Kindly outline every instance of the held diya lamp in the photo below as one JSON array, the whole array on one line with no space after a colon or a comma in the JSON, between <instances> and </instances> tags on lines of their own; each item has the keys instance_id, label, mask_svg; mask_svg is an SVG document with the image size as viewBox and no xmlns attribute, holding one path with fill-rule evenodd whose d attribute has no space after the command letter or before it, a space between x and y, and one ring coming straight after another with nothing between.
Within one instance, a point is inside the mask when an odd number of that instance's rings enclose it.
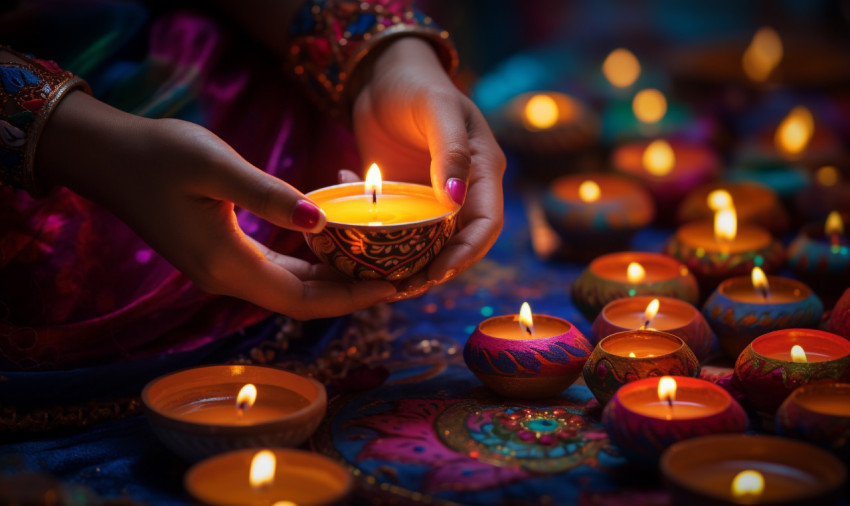
<instances>
[{"instance_id":1,"label":"held diya lamp","mask_svg":"<svg viewBox=\"0 0 850 506\"><path fill-rule=\"evenodd\" d=\"M141 396L152 430L167 447L188 461L194 461L229 450L261 446L296 446L302 443L315 431L324 415L327 403L325 388L315 380L270 367L236 365L228 366L222 365L193 368L165 375L153 380L144 387Z\"/></svg>"},{"instance_id":2,"label":"held diya lamp","mask_svg":"<svg viewBox=\"0 0 850 506\"><path fill-rule=\"evenodd\" d=\"M812 329L796 329L792 328L773 331L754 339L739 356L735 365L735 377L755 410L772 424L777 410L790 393L800 386L820 382L850 382L850 341L831 333Z\"/></svg>"},{"instance_id":3,"label":"held diya lamp","mask_svg":"<svg viewBox=\"0 0 850 506\"><path fill-rule=\"evenodd\" d=\"M617 299L608 303L594 320L591 332L591 343L600 343L606 336L627 330L644 328L665 332L676 336L682 340L700 361L708 357L714 340L714 335L710 327L699 310L687 302L669 297L646 295Z\"/></svg>"},{"instance_id":4,"label":"held diya lamp","mask_svg":"<svg viewBox=\"0 0 850 506\"><path fill-rule=\"evenodd\" d=\"M319 233L305 233L305 238L312 251L322 261L350 277L362 280L381 279L392 281L404 279L423 269L443 248L455 231L458 208L449 208L438 202L431 187L409 183L383 182L377 165L373 163L367 174L366 181L332 186L310 192L307 196L325 212L328 221L326 227Z\"/></svg>"},{"instance_id":5,"label":"held diya lamp","mask_svg":"<svg viewBox=\"0 0 850 506\"><path fill-rule=\"evenodd\" d=\"M587 340L577 328L565 320L547 315L532 315L529 304L524 303L519 315L496 316L481 322L466 343L463 354L464 360L469 368L483 383L502 396L509 398L543 398L557 395L573 383L579 376L592 348Z\"/></svg>"},{"instance_id":6,"label":"held diya lamp","mask_svg":"<svg viewBox=\"0 0 850 506\"><path fill-rule=\"evenodd\" d=\"M696 377L699 371L699 361L688 346L679 338L669 333L652 330L647 329L631 330L614 333L602 339L595 347L583 370L583 376L586 384L602 406L608 403L616 391L626 383L649 377L670 375ZM647 322L653 321L648 317Z\"/></svg>"},{"instance_id":7,"label":"held diya lamp","mask_svg":"<svg viewBox=\"0 0 850 506\"><path fill-rule=\"evenodd\" d=\"M711 328L716 332L720 346L729 357L734 358L755 338L770 331L792 327L816 327L820 321L823 311L823 304L816 294L803 283L794 279L775 276L766 276L760 268L754 267L750 277L742 276L728 279L721 283L704 304L703 313Z\"/></svg>"},{"instance_id":8,"label":"held diya lamp","mask_svg":"<svg viewBox=\"0 0 850 506\"><path fill-rule=\"evenodd\" d=\"M640 181L646 186L652 195L659 210L658 218L671 220L679 203L684 199L686 195L697 187L715 178L719 165L718 157L710 148L699 144L658 139L651 142L645 141L626 144L614 149L611 162L615 171Z\"/></svg>"},{"instance_id":9,"label":"held diya lamp","mask_svg":"<svg viewBox=\"0 0 850 506\"><path fill-rule=\"evenodd\" d=\"M833 505L840 501L847 474L846 468L834 455L809 444L780 437L759 435L723 434L705 436L676 443L664 452L660 461L660 469L671 495L672 503L677 506L710 506L752 504L787 506Z\"/></svg>"},{"instance_id":10,"label":"held diya lamp","mask_svg":"<svg viewBox=\"0 0 850 506\"><path fill-rule=\"evenodd\" d=\"M807 225L790 245L788 251L789 265L797 277L813 287L826 301L828 306L832 305L850 284L850 242L844 232L844 225L840 214L834 210L828 217L824 226L813 224Z\"/></svg>"},{"instance_id":11,"label":"held diya lamp","mask_svg":"<svg viewBox=\"0 0 850 506\"><path fill-rule=\"evenodd\" d=\"M587 164L599 135L599 122L594 112L577 98L563 93L549 91L523 93L510 100L492 120L494 133L508 153L514 156L523 168L523 172L534 174L543 179L549 179L563 172L566 167L580 167Z\"/></svg>"},{"instance_id":12,"label":"held diya lamp","mask_svg":"<svg viewBox=\"0 0 850 506\"><path fill-rule=\"evenodd\" d=\"M603 411L602 420L610 439L627 459L638 464L655 464L663 451L672 444L682 440L710 434L725 433L743 433L747 426L747 416L739 404L722 388L710 382L696 378L664 376L641 379L625 384L619 389Z\"/></svg>"},{"instance_id":13,"label":"held diya lamp","mask_svg":"<svg viewBox=\"0 0 850 506\"><path fill-rule=\"evenodd\" d=\"M626 251L603 255L593 260L572 285L572 299L576 306L589 321L593 321L606 304L617 299L642 295L655 295L681 299L695 305L699 299L699 290L696 279L684 265L669 256L655 253Z\"/></svg>"},{"instance_id":14,"label":"held diya lamp","mask_svg":"<svg viewBox=\"0 0 850 506\"><path fill-rule=\"evenodd\" d=\"M717 182L701 186L690 193L682 202L677 211L677 220L680 224L688 222L713 219L716 212L721 209L734 206L738 220L742 223L750 223L761 226L777 236L785 232L789 224L788 214L784 209L775 192L769 188L760 184L747 182L739 183Z\"/></svg>"},{"instance_id":15,"label":"held diya lamp","mask_svg":"<svg viewBox=\"0 0 850 506\"><path fill-rule=\"evenodd\" d=\"M191 496L201 503L217 506L311 506L344 505L353 488L353 478L341 465L322 455L301 450L274 448L261 450L249 449L235 451L215 456L194 465L187 472L184 478L184 485Z\"/></svg>"},{"instance_id":16,"label":"held diya lamp","mask_svg":"<svg viewBox=\"0 0 850 506\"><path fill-rule=\"evenodd\" d=\"M845 462L850 462L850 383L815 383L800 387L792 392L779 408L775 419L777 435L802 439L833 452Z\"/></svg>"},{"instance_id":17,"label":"held diya lamp","mask_svg":"<svg viewBox=\"0 0 850 506\"><path fill-rule=\"evenodd\" d=\"M784 261L784 254L781 244L773 239L769 232L757 225L747 224L738 225L736 210L731 206L716 210L713 222L701 221L687 223L678 228L674 236L664 245L664 252L685 264L694 274L699 281L702 293L710 293L723 280L731 276L749 274L753 267L760 266L765 272L776 272Z\"/></svg>"},{"instance_id":18,"label":"held diya lamp","mask_svg":"<svg viewBox=\"0 0 850 506\"><path fill-rule=\"evenodd\" d=\"M551 184L543 199L542 206L546 220L561 238L565 255L578 260L588 260L601 254L626 248L634 233L651 222L655 214L655 208L649 194L638 184L618 176L606 175L569 175L560 177Z\"/></svg>"}]
</instances>

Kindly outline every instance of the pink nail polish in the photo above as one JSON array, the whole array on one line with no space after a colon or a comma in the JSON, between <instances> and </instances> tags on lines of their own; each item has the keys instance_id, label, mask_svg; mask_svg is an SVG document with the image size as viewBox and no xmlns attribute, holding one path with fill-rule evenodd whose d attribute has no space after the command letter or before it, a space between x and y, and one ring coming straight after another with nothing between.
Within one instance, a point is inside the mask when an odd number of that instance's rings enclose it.
<instances>
[{"instance_id":1,"label":"pink nail polish","mask_svg":"<svg viewBox=\"0 0 850 506\"><path fill-rule=\"evenodd\" d=\"M446 191L452 200L459 205L463 205L465 198L467 186L463 180L455 178L450 178L446 183Z\"/></svg>"},{"instance_id":2,"label":"pink nail polish","mask_svg":"<svg viewBox=\"0 0 850 506\"><path fill-rule=\"evenodd\" d=\"M292 222L295 226L306 229L311 230L319 223L321 216L321 210L314 204L305 200L299 200L295 207L292 214Z\"/></svg>"}]
</instances>

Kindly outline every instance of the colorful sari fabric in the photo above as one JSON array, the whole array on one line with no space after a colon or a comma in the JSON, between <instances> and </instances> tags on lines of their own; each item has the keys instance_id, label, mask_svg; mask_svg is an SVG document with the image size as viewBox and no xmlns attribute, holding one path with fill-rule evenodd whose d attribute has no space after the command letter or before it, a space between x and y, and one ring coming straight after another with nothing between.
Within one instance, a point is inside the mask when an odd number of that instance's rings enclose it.
<instances>
[{"instance_id":1,"label":"colorful sari fabric","mask_svg":"<svg viewBox=\"0 0 850 506\"><path fill-rule=\"evenodd\" d=\"M334 182L337 169L359 167L352 136L340 125L317 115L282 70L278 59L255 44L237 37L228 27L205 14L186 11L152 13L134 3L101 1L61 2L28 2L0 16L1 41L19 50L57 61L62 67L84 77L91 85L95 96L123 110L148 117L176 117L200 123L224 139L249 162L305 191ZM196 349L267 317L267 311L237 299L205 294L136 236L134 232L102 207L63 188L37 201L24 192L5 187L0 188L0 370L38 370L65 369L118 362ZM282 230L240 209L236 211L241 228L255 239L284 253L295 254L304 248L301 235Z\"/></svg>"}]
</instances>

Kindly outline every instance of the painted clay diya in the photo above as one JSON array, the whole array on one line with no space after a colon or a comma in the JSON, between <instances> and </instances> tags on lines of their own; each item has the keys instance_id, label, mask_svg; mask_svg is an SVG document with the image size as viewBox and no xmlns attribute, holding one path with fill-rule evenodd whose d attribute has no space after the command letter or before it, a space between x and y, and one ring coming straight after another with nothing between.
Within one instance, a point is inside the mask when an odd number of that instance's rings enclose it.
<instances>
[{"instance_id":1,"label":"painted clay diya","mask_svg":"<svg viewBox=\"0 0 850 506\"><path fill-rule=\"evenodd\" d=\"M327 403L326 391L323 385L312 379L270 367L235 365L219 365L193 368L165 375L153 380L144 387L141 396L152 430L167 447L188 461L195 461L230 450L263 446L296 446L304 442L315 431L324 415ZM255 386L255 400L247 405L237 398L243 387L250 384Z\"/></svg>"},{"instance_id":2,"label":"painted clay diya","mask_svg":"<svg viewBox=\"0 0 850 506\"><path fill-rule=\"evenodd\" d=\"M803 386L793 391L779 408L775 419L777 434L804 440L831 451L846 462L850 462L850 383L816 383Z\"/></svg>"},{"instance_id":3,"label":"painted clay diya","mask_svg":"<svg viewBox=\"0 0 850 506\"><path fill-rule=\"evenodd\" d=\"M834 505L840 500L847 475L846 467L835 456L810 444L774 436L756 435L723 434L705 436L676 443L664 452L660 461L660 469L675 506L707 506L753 504L765 504L783 506ZM741 474L747 471L756 471L761 478L761 491L751 483L739 483L736 490L733 485Z\"/></svg>"},{"instance_id":4,"label":"painted clay diya","mask_svg":"<svg viewBox=\"0 0 850 506\"><path fill-rule=\"evenodd\" d=\"M327 225L320 233L304 233L308 245L320 260L350 277L362 280L381 279L392 281L402 280L425 268L442 249L455 231L458 209L450 209L437 202L432 187L407 183L383 182L381 194L376 204L366 190L366 183L359 182L331 186L310 192L307 196L324 210L328 218Z\"/></svg>"},{"instance_id":5,"label":"painted clay diya","mask_svg":"<svg viewBox=\"0 0 850 506\"><path fill-rule=\"evenodd\" d=\"M678 337L669 333L649 330L629 330L609 335L601 340L594 349L583 370L583 376L586 384L602 406L608 403L618 389L625 384L641 379L666 375L696 377L699 372L699 361L689 347Z\"/></svg>"},{"instance_id":6,"label":"painted clay diya","mask_svg":"<svg viewBox=\"0 0 850 506\"><path fill-rule=\"evenodd\" d=\"M611 440L630 461L640 464L654 465L664 450L676 442L704 435L722 433L743 433L747 427L747 416L739 404L722 388L705 380L680 376L674 378L676 385L675 399L671 401L662 399L659 390L659 382L672 377L656 377L643 379L625 384L619 389L603 411L602 421Z\"/></svg>"},{"instance_id":7,"label":"painted clay diya","mask_svg":"<svg viewBox=\"0 0 850 506\"><path fill-rule=\"evenodd\" d=\"M735 376L748 399L757 412L772 422L777 410L784 400L798 387L816 382L850 382L850 341L832 333L810 329L783 329L768 333L753 340L738 357L735 366ZM795 346L802 347L802 355L796 353Z\"/></svg>"},{"instance_id":8,"label":"painted clay diya","mask_svg":"<svg viewBox=\"0 0 850 506\"><path fill-rule=\"evenodd\" d=\"M603 255L593 260L572 285L572 300L581 313L590 321L594 320L606 304L617 299L642 295L655 295L681 299L695 305L699 299L699 289L696 279L682 263L668 256L655 253L625 251ZM638 264L637 273L631 272L633 264Z\"/></svg>"},{"instance_id":9,"label":"painted clay diya","mask_svg":"<svg viewBox=\"0 0 850 506\"><path fill-rule=\"evenodd\" d=\"M658 299L659 303L658 313L651 320L650 328L672 334L683 340L699 360L707 358L714 342L714 334L700 311L689 303L676 298L648 295L617 299L608 303L594 320L591 332L591 342L597 344L606 336L622 331L641 328L646 322L646 309L653 299Z\"/></svg>"},{"instance_id":10,"label":"painted clay diya","mask_svg":"<svg viewBox=\"0 0 850 506\"><path fill-rule=\"evenodd\" d=\"M804 227L801 232L790 244L788 250L788 263L797 278L809 285L824 299L828 306L832 306L850 284L850 241L843 232L843 221L838 213L829 216L838 219L834 233L827 233L823 223L812 223Z\"/></svg>"},{"instance_id":11,"label":"painted clay diya","mask_svg":"<svg viewBox=\"0 0 850 506\"><path fill-rule=\"evenodd\" d=\"M577 328L565 320L551 316L533 315L533 333L526 332L519 326L519 315L506 315L490 318L479 324L466 343L463 356L468 367L483 383L502 396L510 398L544 398L556 395L571 385L579 376L586 361L592 350L592 346Z\"/></svg>"},{"instance_id":12,"label":"painted clay diya","mask_svg":"<svg viewBox=\"0 0 850 506\"><path fill-rule=\"evenodd\" d=\"M542 200L542 206L546 220L561 238L565 256L579 260L588 260L604 253L626 249L634 233L649 224L655 216L655 207L649 194L641 185L620 176L595 174L591 175L575 174L557 178L549 187Z\"/></svg>"},{"instance_id":13,"label":"painted clay diya","mask_svg":"<svg viewBox=\"0 0 850 506\"><path fill-rule=\"evenodd\" d=\"M793 279L775 276L766 276L769 284L769 291L766 296L754 288L750 276L740 276L723 281L706 302L703 308L703 315L717 335L720 346L729 358L736 358L751 341L759 336L775 330L786 328L807 328L816 327L820 321L823 311L823 304L816 294L803 283Z\"/></svg>"},{"instance_id":14,"label":"painted clay diya","mask_svg":"<svg viewBox=\"0 0 850 506\"><path fill-rule=\"evenodd\" d=\"M680 224L713 219L714 211L708 205L708 198L711 193L717 190L723 190L727 192L734 203L738 219L742 223L751 223L761 226L775 235L783 234L787 229L789 224L789 218L776 193L768 187L754 183L742 183L716 182L701 186L690 193L682 202L677 211L677 220Z\"/></svg>"}]
</instances>

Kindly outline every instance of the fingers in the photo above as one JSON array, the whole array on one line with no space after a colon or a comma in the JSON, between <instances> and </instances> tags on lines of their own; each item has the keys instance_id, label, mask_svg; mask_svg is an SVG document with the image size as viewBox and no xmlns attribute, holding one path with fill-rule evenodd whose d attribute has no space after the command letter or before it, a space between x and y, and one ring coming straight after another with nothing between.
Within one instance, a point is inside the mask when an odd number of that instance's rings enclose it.
<instances>
[{"instance_id":1,"label":"fingers","mask_svg":"<svg viewBox=\"0 0 850 506\"><path fill-rule=\"evenodd\" d=\"M466 109L459 104L456 96L447 100L437 97L424 106L424 128L431 157L431 172L432 184L437 191L437 198L444 204L454 207L463 205L466 197L472 157L467 130Z\"/></svg>"}]
</instances>

